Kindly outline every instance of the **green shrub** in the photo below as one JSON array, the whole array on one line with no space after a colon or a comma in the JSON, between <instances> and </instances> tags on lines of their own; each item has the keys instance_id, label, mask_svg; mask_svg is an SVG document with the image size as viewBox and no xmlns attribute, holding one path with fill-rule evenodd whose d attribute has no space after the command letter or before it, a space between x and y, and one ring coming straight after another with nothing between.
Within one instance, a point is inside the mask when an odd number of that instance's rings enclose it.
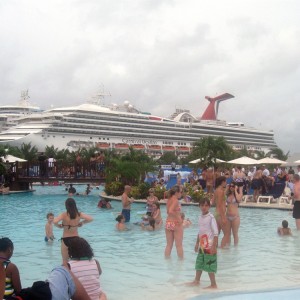
<instances>
[{"instance_id":1,"label":"green shrub","mask_svg":"<svg viewBox=\"0 0 300 300\"><path fill-rule=\"evenodd\" d=\"M199 186L193 186L190 184L186 183L183 190L185 194L190 196L192 200L192 202L199 203L203 198L207 197L207 193Z\"/></svg>"},{"instance_id":2,"label":"green shrub","mask_svg":"<svg viewBox=\"0 0 300 300\"><path fill-rule=\"evenodd\" d=\"M151 187L152 186L148 183L140 183L138 187L140 192L140 199L146 199L149 195L149 190Z\"/></svg>"},{"instance_id":3,"label":"green shrub","mask_svg":"<svg viewBox=\"0 0 300 300\"><path fill-rule=\"evenodd\" d=\"M107 195L111 195L116 196L122 195L123 191L124 191L124 187L123 183L122 183L118 181L114 181L110 183L106 183L105 188L104 190Z\"/></svg>"},{"instance_id":4,"label":"green shrub","mask_svg":"<svg viewBox=\"0 0 300 300\"><path fill-rule=\"evenodd\" d=\"M132 186L130 194L130 196L134 198L135 199L141 199L141 193L139 187L135 186Z\"/></svg>"},{"instance_id":5,"label":"green shrub","mask_svg":"<svg viewBox=\"0 0 300 300\"><path fill-rule=\"evenodd\" d=\"M159 200L166 198L164 196L166 191L167 191L165 187L163 186L164 187L157 186L155 189L154 193L155 195L158 199Z\"/></svg>"}]
</instances>

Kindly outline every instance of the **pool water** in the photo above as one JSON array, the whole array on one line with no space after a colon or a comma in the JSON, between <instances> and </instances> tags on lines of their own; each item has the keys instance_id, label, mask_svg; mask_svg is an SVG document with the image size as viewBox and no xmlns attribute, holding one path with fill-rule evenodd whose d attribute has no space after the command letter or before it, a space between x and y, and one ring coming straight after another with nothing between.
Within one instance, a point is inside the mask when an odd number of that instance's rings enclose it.
<instances>
[{"instance_id":1,"label":"pool water","mask_svg":"<svg viewBox=\"0 0 300 300\"><path fill-rule=\"evenodd\" d=\"M174 247L171 259L164 260L165 237L164 230L159 230L154 232L142 231L139 226L130 224L128 231L118 233L115 229L115 218L121 210L121 202L112 201L113 210L102 210L97 208L99 190L94 189L89 196L74 196L79 210L93 216L95 221L80 228L78 233L89 241L102 268L101 285L110 300L153 299L163 298L167 300L190 299L201 294L196 299L229 292L247 292L290 288L298 286L300 281L300 235L296 233L294 220L289 211L254 209L241 208L240 244L236 248L232 246L228 250L218 250L218 272L216 276L218 291L210 291L202 288L209 285L208 275L203 273L200 287L188 287L183 284L192 281L195 273L194 267L196 256L193 250L197 234L197 222L200 211L198 207L182 207L183 212L192 220L193 226L184 230L184 245L185 257L184 261L179 261ZM14 242L15 248L12 260L19 268L23 287L31 286L33 281L46 279L49 273L54 266L61 264L60 243L61 229L54 227L54 232L56 239L52 245L44 243L44 229L46 222L46 214L51 211L56 215L65 210L64 203L67 197L64 186L51 187L47 186L37 186L35 193L0 196L1 216L0 236L7 236ZM290 237L279 237L276 232L284 218L288 221L294 235ZM138 221L140 217L139 213L145 209L144 204L136 204L132 205L132 222ZM85 186L76 186L76 190L83 193ZM164 220L166 215L165 206L161 206L162 213Z\"/></svg>"}]
</instances>

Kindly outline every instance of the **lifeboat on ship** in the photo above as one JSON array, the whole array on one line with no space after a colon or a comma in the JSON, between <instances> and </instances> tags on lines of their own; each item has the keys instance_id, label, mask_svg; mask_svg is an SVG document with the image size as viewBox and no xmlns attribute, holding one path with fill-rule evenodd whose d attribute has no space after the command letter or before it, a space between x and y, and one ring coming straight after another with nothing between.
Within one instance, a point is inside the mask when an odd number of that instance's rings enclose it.
<instances>
[{"instance_id":1,"label":"lifeboat on ship","mask_svg":"<svg viewBox=\"0 0 300 300\"><path fill-rule=\"evenodd\" d=\"M119 143L115 144L114 148L115 146L115 149L128 149L129 147L129 145L125 143Z\"/></svg>"},{"instance_id":2,"label":"lifeboat on ship","mask_svg":"<svg viewBox=\"0 0 300 300\"><path fill-rule=\"evenodd\" d=\"M173 146L162 146L162 150L165 151L175 151L175 147Z\"/></svg>"},{"instance_id":3,"label":"lifeboat on ship","mask_svg":"<svg viewBox=\"0 0 300 300\"><path fill-rule=\"evenodd\" d=\"M106 149L110 148L110 143L97 143L96 146L97 148L102 149Z\"/></svg>"},{"instance_id":4,"label":"lifeboat on ship","mask_svg":"<svg viewBox=\"0 0 300 300\"><path fill-rule=\"evenodd\" d=\"M159 145L148 145L148 150L159 151L161 150L161 146Z\"/></svg>"},{"instance_id":5,"label":"lifeboat on ship","mask_svg":"<svg viewBox=\"0 0 300 300\"><path fill-rule=\"evenodd\" d=\"M145 148L145 146L141 144L133 144L135 145L131 145L133 149L138 150L144 150Z\"/></svg>"},{"instance_id":6,"label":"lifeboat on ship","mask_svg":"<svg viewBox=\"0 0 300 300\"><path fill-rule=\"evenodd\" d=\"M186 146L180 146L176 149L178 149L178 151L185 152L189 152L190 150L190 148Z\"/></svg>"}]
</instances>

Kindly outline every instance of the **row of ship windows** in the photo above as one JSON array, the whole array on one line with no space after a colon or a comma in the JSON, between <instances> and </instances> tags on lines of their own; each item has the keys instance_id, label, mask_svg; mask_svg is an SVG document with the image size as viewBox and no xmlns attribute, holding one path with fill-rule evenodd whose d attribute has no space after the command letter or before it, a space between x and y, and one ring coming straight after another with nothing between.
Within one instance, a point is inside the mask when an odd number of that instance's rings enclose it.
<instances>
[{"instance_id":1,"label":"row of ship windows","mask_svg":"<svg viewBox=\"0 0 300 300\"><path fill-rule=\"evenodd\" d=\"M236 135L238 136L233 136L227 137L233 140L238 140L242 139L247 140L254 140L252 139L260 140L263 142L269 141L268 142L274 143L273 139L268 139L258 136L253 136L249 137L242 135ZM200 132L195 133L191 132L185 134L176 132L172 134L176 137L188 137L196 139L195 134L200 135L209 135L208 133L204 132ZM136 130L132 130L126 129L126 131L121 130L124 128L110 128L111 133L112 132L120 132L120 134L123 134L128 135L128 132L132 132L134 135L136 132ZM160 135L167 136L173 133L172 132L162 131L160 129L160 131L156 133ZM97 130L85 130L86 133L91 134L97 134ZM140 130L138 131L146 135L150 133L150 130ZM54 127L56 131L64 131L67 129L59 129L58 127ZM78 132L79 130L73 129L74 130L69 130L69 132ZM105 132L105 128L104 130L101 130L101 132ZM81 129L80 127L80 132L82 132L82 128ZM153 130L151 130L152 135L153 134ZM226 139L226 135L224 136Z\"/></svg>"},{"instance_id":2,"label":"row of ship windows","mask_svg":"<svg viewBox=\"0 0 300 300\"><path fill-rule=\"evenodd\" d=\"M168 141L163 141L163 144L169 145L173 145L175 143ZM108 138L98 137L98 140L108 140L109 142L110 138ZM179 142L176 144L181 145L185 145L187 144L183 142ZM44 135L43 133L42 137L50 137L50 135ZM94 139L93 138L97 139L97 137L90 137L90 140ZM56 136L54 135L51 137L55 138ZM65 138L65 136L61 136L64 138Z\"/></svg>"},{"instance_id":3,"label":"row of ship windows","mask_svg":"<svg viewBox=\"0 0 300 300\"><path fill-rule=\"evenodd\" d=\"M192 134L204 134L211 133L206 130L207 129L195 130L189 130L188 132L184 133L180 133L176 131L177 130L172 128L170 131L164 131L161 129L159 129L159 133L167 135L173 132L178 136L192 136ZM259 135L252 135L248 138L262 139L263 140L269 139L267 140L273 141L273 136L266 137ZM148 128L144 126L140 126L138 130L144 133L148 133L149 131L153 132L155 130L152 128ZM82 126L74 124L65 124L64 123L65 127L74 128L81 128L82 131ZM110 126L110 131L115 131L124 130L124 128L115 126L116 127ZM89 129L96 130L103 129L99 126L86 126L85 129ZM236 135L234 136L240 139L241 138L247 138L246 135L242 134L238 134L230 133ZM135 128L130 129L126 128L125 132L136 132ZM215 130L212 134L225 134L223 133ZM59 127L59 124L54 124L56 125L52 127ZM226 133L229 134L229 132Z\"/></svg>"},{"instance_id":4,"label":"row of ship windows","mask_svg":"<svg viewBox=\"0 0 300 300\"><path fill-rule=\"evenodd\" d=\"M178 140L179 135L175 135L166 137L166 135L158 135L148 134L146 133L142 135L140 134L135 134L136 133L133 134L135 138L149 138L153 139L158 138L162 139L163 138L166 140ZM241 140L241 139L229 136L229 137L224 136L225 139L232 144L235 144L237 140L238 141L244 143L258 144L258 141L253 141L253 139L249 138L245 138ZM193 136L189 137L186 135L182 136L184 137L180 137L181 140L185 140L188 142L195 141L200 138L199 136ZM71 134L78 133L82 133L82 130L68 130L56 128L56 132L67 132ZM259 145L266 146L275 146L274 141L269 141L263 140L259 142ZM128 136L132 137L132 135L128 135L128 133L126 132L119 132L119 137L124 137ZM98 133L94 131L93 131L88 131L84 132L87 134L94 135ZM109 132L101 131L102 132L98 135L112 134ZM210 136L208 134L204 134L200 137ZM118 133L114 133L114 135L118 135Z\"/></svg>"},{"instance_id":5,"label":"row of ship windows","mask_svg":"<svg viewBox=\"0 0 300 300\"><path fill-rule=\"evenodd\" d=\"M105 118L102 118L100 121L98 116L99 123L98 121L97 124L101 125L105 125L110 124L108 125L113 126L115 125L111 122L122 123L122 126L130 127L134 124L136 124L140 127L144 127L146 126L141 126L141 124L145 125L145 122L149 120L143 120L143 122L136 121L135 119L129 119L121 120L118 118L109 118L106 123L101 123L101 121L105 121ZM175 127L175 128L186 129L194 129L196 128L191 125L182 125L175 123L171 123L175 125L175 126L169 126L172 124L165 124L162 122L153 122L149 121L149 127L153 128L154 127L167 127L171 130ZM66 122L73 123L86 123L87 121L86 117L76 116L76 118L72 118L72 119L67 117L65 118ZM223 132L227 132L232 128L218 128L218 131ZM271 133L261 133L261 135L265 136L269 136L273 134ZM205 130L212 131L216 131L216 129L214 128L205 128ZM244 131L245 134L253 134L253 132L251 131ZM234 133L234 131L230 133Z\"/></svg>"}]
</instances>

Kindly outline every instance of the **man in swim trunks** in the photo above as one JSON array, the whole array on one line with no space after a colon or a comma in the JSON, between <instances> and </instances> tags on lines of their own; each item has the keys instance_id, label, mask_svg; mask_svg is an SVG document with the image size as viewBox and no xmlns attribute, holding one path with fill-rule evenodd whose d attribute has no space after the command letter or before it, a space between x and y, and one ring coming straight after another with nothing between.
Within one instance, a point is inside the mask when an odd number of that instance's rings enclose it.
<instances>
[{"instance_id":1,"label":"man in swim trunks","mask_svg":"<svg viewBox=\"0 0 300 300\"><path fill-rule=\"evenodd\" d=\"M300 176L297 174L296 173L293 177L294 181L294 192L293 190L294 196L294 201L293 214L293 218L295 218L297 231L298 230L300 230Z\"/></svg>"},{"instance_id":2,"label":"man in swim trunks","mask_svg":"<svg viewBox=\"0 0 300 300\"><path fill-rule=\"evenodd\" d=\"M122 210L122 214L125 218L125 222L129 222L130 220L131 205L134 201L134 199L128 196L131 190L131 186L127 185L124 187L124 191L122 195L122 205L123 209Z\"/></svg>"},{"instance_id":3,"label":"man in swim trunks","mask_svg":"<svg viewBox=\"0 0 300 300\"><path fill-rule=\"evenodd\" d=\"M252 187L254 191L253 195L255 203L256 202L261 192L262 184L262 170L258 167L253 176L251 187Z\"/></svg>"}]
</instances>

